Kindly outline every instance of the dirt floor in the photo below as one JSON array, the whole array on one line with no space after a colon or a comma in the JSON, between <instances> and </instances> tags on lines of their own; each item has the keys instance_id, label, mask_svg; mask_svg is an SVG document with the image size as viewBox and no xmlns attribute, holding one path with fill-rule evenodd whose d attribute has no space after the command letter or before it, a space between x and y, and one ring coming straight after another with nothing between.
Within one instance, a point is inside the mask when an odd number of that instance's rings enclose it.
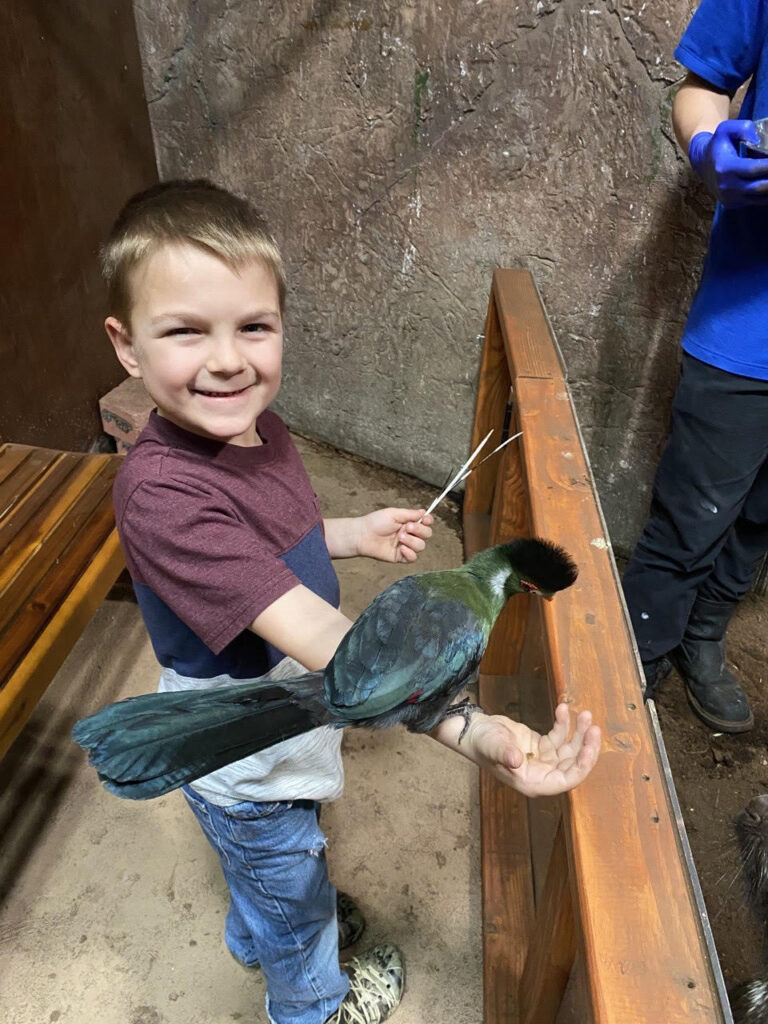
<instances>
[{"instance_id":1,"label":"dirt floor","mask_svg":"<svg viewBox=\"0 0 768 1024\"><path fill-rule=\"evenodd\" d=\"M739 856L733 833L733 819L752 797L768 790L768 701L764 687L768 673L768 645L766 634L768 603L764 597L749 596L739 607L728 631L729 666L740 676L754 712L754 730L740 736L713 733L690 711L679 676L673 672L657 692L657 708L666 746L723 969L727 987L755 975L761 966L761 934L745 908Z\"/></svg>"},{"instance_id":2,"label":"dirt floor","mask_svg":"<svg viewBox=\"0 0 768 1024\"><path fill-rule=\"evenodd\" d=\"M105 791L68 735L75 720L110 701L155 689L159 671L135 604L128 600L105 600L5 760L0 773L0 1023L10 1024L266 1024L262 973L241 968L228 954L221 938L228 899L218 862L178 792L146 803L119 800ZM375 736L349 729L345 737L346 794L322 811L332 880L358 900L369 924L356 952L386 938L403 949L408 969L406 994L397 1016L398 1024L481 1024L482 1004L477 773L473 765L429 739L394 729ZM353 515L388 505L424 506L437 492L407 478L297 439L326 515ZM354 618L389 583L413 569L354 559L337 563L344 610ZM438 528L419 567L427 569L460 564L462 557L457 511L448 503L441 506Z\"/></svg>"},{"instance_id":3,"label":"dirt floor","mask_svg":"<svg viewBox=\"0 0 768 1024\"><path fill-rule=\"evenodd\" d=\"M221 938L228 900L217 862L178 793L140 804L107 795L68 736L74 720L110 701L156 688L158 668L135 604L114 594L99 610L1 767L0 780L0 1021L5 1024L265 1024L261 973L244 971L227 954ZM331 873L337 885L357 897L369 921L361 948L386 938L402 945L408 963L408 985L397 1024L480 1024L482 1013L477 774L473 766L427 739L396 730L374 736L349 730L345 739L346 790L342 799L324 809ZM760 936L744 908L732 819L751 797L768 789L768 702L765 698L767 603L751 597L740 608L730 630L730 658L743 677L757 718L754 731L742 737L714 736L689 711L679 679L671 675L658 694L658 713L728 985L754 974L760 965ZM410 479L297 438L326 515L354 515L388 504L423 505L436 493ZM338 563L344 611L355 617L385 585L411 569L355 559ZM426 569L458 564L462 556L457 508L444 502L433 541L418 567Z\"/></svg>"}]
</instances>

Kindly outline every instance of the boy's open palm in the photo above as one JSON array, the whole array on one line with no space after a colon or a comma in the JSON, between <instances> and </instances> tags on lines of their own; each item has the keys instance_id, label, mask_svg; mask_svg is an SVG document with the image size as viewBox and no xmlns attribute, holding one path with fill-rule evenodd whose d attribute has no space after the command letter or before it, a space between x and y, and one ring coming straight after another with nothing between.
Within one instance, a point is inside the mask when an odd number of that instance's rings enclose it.
<instances>
[{"instance_id":1,"label":"boy's open palm","mask_svg":"<svg viewBox=\"0 0 768 1024\"><path fill-rule=\"evenodd\" d=\"M583 711L578 715L573 735L569 737L570 717L567 705L561 704L556 708L553 728L543 736L523 724L502 716L473 715L468 733L462 743L471 743L474 755L473 760L496 776L501 781L529 797L554 795L573 789L589 775L599 756L601 737L600 728L593 724L590 711Z\"/></svg>"}]
</instances>

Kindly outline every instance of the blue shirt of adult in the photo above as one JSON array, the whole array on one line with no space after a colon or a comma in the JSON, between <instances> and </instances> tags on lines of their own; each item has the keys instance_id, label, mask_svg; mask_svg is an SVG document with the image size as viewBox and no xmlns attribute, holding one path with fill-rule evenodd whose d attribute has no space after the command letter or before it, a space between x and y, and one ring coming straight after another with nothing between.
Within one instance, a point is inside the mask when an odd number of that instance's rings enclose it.
<instances>
[{"instance_id":1,"label":"blue shirt of adult","mask_svg":"<svg viewBox=\"0 0 768 1024\"><path fill-rule=\"evenodd\" d=\"M683 350L701 361L742 376L768 380L768 206L749 206L728 210L717 204L700 284L690 309L682 341ZM693 73L720 89L733 93L752 75L738 117L753 120L768 116L768 0L702 0L675 51L675 58Z\"/></svg>"}]
</instances>

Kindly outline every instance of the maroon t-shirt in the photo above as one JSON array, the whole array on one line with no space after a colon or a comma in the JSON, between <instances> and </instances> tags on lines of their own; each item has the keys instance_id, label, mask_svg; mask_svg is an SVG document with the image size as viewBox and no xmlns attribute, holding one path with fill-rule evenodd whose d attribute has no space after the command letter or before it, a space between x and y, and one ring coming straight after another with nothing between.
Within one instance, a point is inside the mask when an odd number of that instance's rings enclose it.
<instances>
[{"instance_id":1,"label":"maroon t-shirt","mask_svg":"<svg viewBox=\"0 0 768 1024\"><path fill-rule=\"evenodd\" d=\"M320 507L299 455L281 418L267 409L256 422L263 445L248 447L230 445L195 435L154 413L126 458L115 482L114 499L118 530L137 596L157 657L163 666L197 680L224 674L240 679L260 675L279 661L283 655L247 629L251 622L278 598L301 582L338 608L339 585L325 544Z\"/></svg>"}]
</instances>

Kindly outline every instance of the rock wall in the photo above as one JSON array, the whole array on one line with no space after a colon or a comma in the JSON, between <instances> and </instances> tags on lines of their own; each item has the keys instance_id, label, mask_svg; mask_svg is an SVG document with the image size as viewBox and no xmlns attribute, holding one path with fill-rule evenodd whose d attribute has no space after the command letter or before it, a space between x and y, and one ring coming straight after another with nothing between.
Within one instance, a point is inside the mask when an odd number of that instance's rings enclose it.
<instances>
[{"instance_id":1,"label":"rock wall","mask_svg":"<svg viewBox=\"0 0 768 1024\"><path fill-rule=\"evenodd\" d=\"M695 5L686 0L456 0L442 3L411 0L135 0L147 94L161 177L206 175L249 195L267 216L286 256L290 283L285 376L279 407L295 430L438 484L468 451L482 328L493 267L526 267L535 274L563 354L614 544L620 552L633 544L642 522L678 369L678 341L702 259L712 207L676 150L668 118L674 84L683 76L671 53Z\"/></svg>"}]
</instances>

